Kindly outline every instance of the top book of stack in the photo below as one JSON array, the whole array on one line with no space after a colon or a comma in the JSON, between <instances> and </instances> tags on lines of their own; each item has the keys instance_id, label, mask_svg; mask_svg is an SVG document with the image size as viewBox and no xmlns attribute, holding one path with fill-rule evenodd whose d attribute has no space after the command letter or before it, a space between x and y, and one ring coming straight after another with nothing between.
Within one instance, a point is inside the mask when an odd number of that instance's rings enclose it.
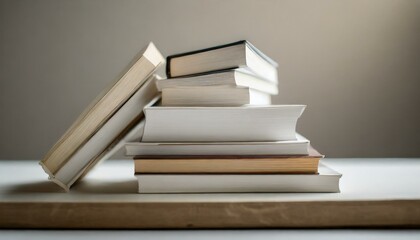
<instances>
[{"instance_id":1,"label":"top book of stack","mask_svg":"<svg viewBox=\"0 0 420 240\"><path fill-rule=\"evenodd\" d=\"M277 63L260 51L249 42L245 40L205 49L169 56L167 58L167 63L166 72L168 78L172 78L191 75L208 73L216 71L240 68L246 69L255 74L263 77L270 82L277 84L278 80L277 75Z\"/></svg>"}]
</instances>

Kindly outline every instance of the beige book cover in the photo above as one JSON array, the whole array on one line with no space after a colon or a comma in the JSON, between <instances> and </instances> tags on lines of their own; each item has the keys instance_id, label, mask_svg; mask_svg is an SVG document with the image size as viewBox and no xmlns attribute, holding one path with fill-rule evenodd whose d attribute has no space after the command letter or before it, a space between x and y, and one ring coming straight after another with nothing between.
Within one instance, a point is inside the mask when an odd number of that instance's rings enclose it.
<instances>
[{"instance_id":1,"label":"beige book cover","mask_svg":"<svg viewBox=\"0 0 420 240\"><path fill-rule=\"evenodd\" d=\"M152 74L163 64L165 60L153 43L149 43L135 58L129 66L111 86L103 91L86 109L51 149L40 163L44 170L49 176L49 178L67 190L81 175L80 168L84 168L89 169L89 166L104 149L94 153L95 157L87 159L88 163L80 163L72 160L96 134L100 132L103 127L107 126L107 131L104 131L107 136L115 139L135 120L142 111L142 107L138 106L135 108L125 105L134 97L144 100L143 107L153 98L157 96L157 90L154 81L156 80L151 78ZM72 173L66 171L65 176L62 176L63 180L57 180L57 176L64 167L72 163ZM124 119L124 125L118 124L119 121L108 122L115 117ZM92 152L95 148L95 141L90 142ZM140 109L138 114L133 112L136 108ZM142 88L147 88L147 91L141 91Z\"/></svg>"}]
</instances>

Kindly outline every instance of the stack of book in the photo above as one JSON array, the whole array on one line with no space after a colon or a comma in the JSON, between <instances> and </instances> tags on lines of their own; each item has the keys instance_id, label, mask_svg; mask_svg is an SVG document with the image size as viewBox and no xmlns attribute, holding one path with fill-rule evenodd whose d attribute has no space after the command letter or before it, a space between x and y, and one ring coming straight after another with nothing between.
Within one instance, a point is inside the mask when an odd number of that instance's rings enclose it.
<instances>
[{"instance_id":1,"label":"stack of book","mask_svg":"<svg viewBox=\"0 0 420 240\"><path fill-rule=\"evenodd\" d=\"M229 44L167 57L167 79L159 79L156 83L158 90L162 92L162 98L160 103L153 102L144 108L145 118L135 128L142 133L141 141L126 143L126 155L134 157L135 173L138 180L140 193L199 193L222 192L338 192L340 174L318 162L323 156L310 146L310 141L295 132L298 119L305 109L305 105L271 105L271 95L277 94L277 64L247 41L242 41Z\"/></svg>"},{"instance_id":2,"label":"stack of book","mask_svg":"<svg viewBox=\"0 0 420 240\"><path fill-rule=\"evenodd\" d=\"M162 106L241 106L246 104L257 105L266 105L271 104L271 95L275 95L278 93L277 64L261 52L246 40L225 45L207 49L170 56L167 59L168 64L166 70L169 79L161 80L157 82L157 87L162 93Z\"/></svg>"},{"instance_id":3,"label":"stack of book","mask_svg":"<svg viewBox=\"0 0 420 240\"><path fill-rule=\"evenodd\" d=\"M304 105L271 105L271 95L277 94L277 64L246 41L167 57L167 79L162 79L153 73L165 63L165 59L152 42L137 55L124 72L101 94L92 102L48 152L40 164L51 180L66 190L88 173L98 163L110 157L119 149L125 146L127 155L134 157L136 175L139 181L139 193L205 192L338 192L340 174L318 163L323 156L311 147L307 139L296 133L296 124L305 107Z\"/></svg>"}]
</instances>

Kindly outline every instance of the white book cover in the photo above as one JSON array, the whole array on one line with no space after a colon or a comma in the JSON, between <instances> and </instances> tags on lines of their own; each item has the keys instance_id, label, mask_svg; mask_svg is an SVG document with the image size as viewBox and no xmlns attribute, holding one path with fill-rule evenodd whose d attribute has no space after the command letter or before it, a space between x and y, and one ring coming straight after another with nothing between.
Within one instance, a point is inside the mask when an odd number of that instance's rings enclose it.
<instances>
[{"instance_id":1,"label":"white book cover","mask_svg":"<svg viewBox=\"0 0 420 240\"><path fill-rule=\"evenodd\" d=\"M339 187L339 180L342 175L320 163L319 168L319 174L137 174L139 193L228 193L252 193L290 192L340 192Z\"/></svg>"},{"instance_id":2,"label":"white book cover","mask_svg":"<svg viewBox=\"0 0 420 240\"><path fill-rule=\"evenodd\" d=\"M172 78L170 79L164 79L157 81L157 87L159 91L161 91L166 88L187 87L217 86L245 87L247 87L263 92L273 95L278 95L278 88L277 84L271 82L261 77L254 74L245 68L237 68L239 69L234 69L215 72L193 76Z\"/></svg>"},{"instance_id":3,"label":"white book cover","mask_svg":"<svg viewBox=\"0 0 420 240\"><path fill-rule=\"evenodd\" d=\"M218 106L232 106L255 105L267 105L271 104L271 95L248 87L215 86L201 86L199 87L188 87L166 88L162 89L162 106L207 106L211 107Z\"/></svg>"},{"instance_id":4,"label":"white book cover","mask_svg":"<svg viewBox=\"0 0 420 240\"><path fill-rule=\"evenodd\" d=\"M280 141L252 142L138 142L130 142L125 144L126 155L129 156L154 155L307 155L310 141L301 135L297 134L296 136L296 140Z\"/></svg>"},{"instance_id":5,"label":"white book cover","mask_svg":"<svg viewBox=\"0 0 420 240\"><path fill-rule=\"evenodd\" d=\"M143 132L144 118L142 115L142 108L159 100L158 94L155 85L155 80L159 76L152 76L109 120L105 123L103 127L73 155L70 160L59 169L56 174L49 178L68 192L72 184L99 162L110 157L126 143L139 140ZM143 118L143 121L138 126L134 126L131 130L127 131L126 128L138 118ZM126 131L125 137L120 135Z\"/></svg>"},{"instance_id":6,"label":"white book cover","mask_svg":"<svg viewBox=\"0 0 420 240\"><path fill-rule=\"evenodd\" d=\"M296 127L297 121L305 109L306 105L271 105L267 106L220 107L162 107L158 106L146 107L144 110L146 118L145 130L142 140L144 142L191 142L198 141L209 142L244 141L248 142L257 141L269 141L296 140Z\"/></svg>"}]
</instances>

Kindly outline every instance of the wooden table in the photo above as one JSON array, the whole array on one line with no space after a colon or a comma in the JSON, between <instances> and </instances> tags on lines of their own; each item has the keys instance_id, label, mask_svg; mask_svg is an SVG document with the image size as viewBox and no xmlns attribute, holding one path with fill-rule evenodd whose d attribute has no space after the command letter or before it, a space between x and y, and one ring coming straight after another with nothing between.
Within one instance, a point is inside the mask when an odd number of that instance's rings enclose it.
<instances>
[{"instance_id":1,"label":"wooden table","mask_svg":"<svg viewBox=\"0 0 420 240\"><path fill-rule=\"evenodd\" d=\"M5 228L170 228L299 228L303 227L320 228L361 227L420 227L420 159L326 159L322 161L343 174L340 185L342 193L313 194L309 193L261 194L137 194L137 182L133 175L133 163L129 160L111 160L99 166L81 182L74 187L70 193L66 193L53 183L48 181L37 161L30 160L0 161L0 227Z\"/></svg>"}]
</instances>

